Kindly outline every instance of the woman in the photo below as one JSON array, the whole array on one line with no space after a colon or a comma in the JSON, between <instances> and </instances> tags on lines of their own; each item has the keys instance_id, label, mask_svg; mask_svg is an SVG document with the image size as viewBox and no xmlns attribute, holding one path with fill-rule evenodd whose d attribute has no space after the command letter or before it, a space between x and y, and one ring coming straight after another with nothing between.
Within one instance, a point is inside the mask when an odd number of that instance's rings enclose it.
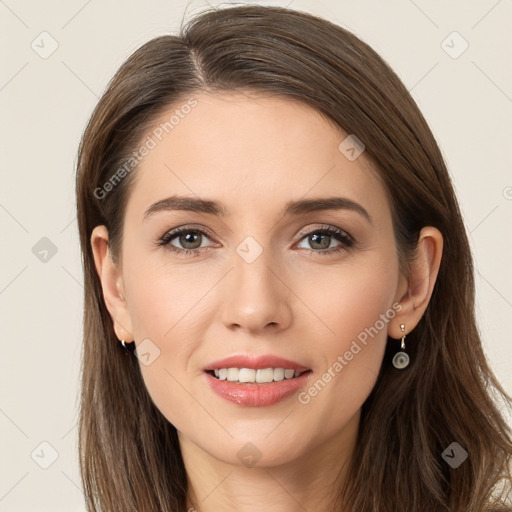
<instances>
[{"instance_id":1,"label":"woman","mask_svg":"<svg viewBox=\"0 0 512 512\"><path fill-rule=\"evenodd\" d=\"M88 510L181 511L257 510L374 511L463 511L506 510L512 448L510 431L493 400L497 396L509 400L486 363L475 320L472 257L452 185L436 141L410 95L393 71L370 47L342 28L308 14L276 7L245 6L203 13L191 21L178 36L160 36L141 47L120 68L97 105L80 144L77 177L78 214L85 275L83 382L80 427L81 468Z\"/></svg>"}]
</instances>

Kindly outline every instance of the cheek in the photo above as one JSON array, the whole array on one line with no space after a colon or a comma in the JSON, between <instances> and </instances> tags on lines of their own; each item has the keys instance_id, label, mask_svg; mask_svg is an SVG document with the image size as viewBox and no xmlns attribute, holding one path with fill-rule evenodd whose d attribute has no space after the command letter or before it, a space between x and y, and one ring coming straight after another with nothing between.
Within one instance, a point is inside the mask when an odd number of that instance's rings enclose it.
<instances>
[{"instance_id":1,"label":"cheek","mask_svg":"<svg viewBox=\"0 0 512 512\"><path fill-rule=\"evenodd\" d=\"M134 336L138 346L142 346L150 354L148 358L141 357L140 362L141 373L147 390L156 406L177 429L190 430L190 417L200 417L204 412L194 398L194 393L190 393L190 380L192 375L188 373L190 357L203 337L204 326L208 324L209 315L218 310L210 302L213 296L209 295L218 280L218 276L206 267L203 273L185 268L152 265L139 258L135 258L131 271L127 261L126 295L129 300L129 312L132 322ZM181 411L189 411L185 416Z\"/></svg>"},{"instance_id":2,"label":"cheek","mask_svg":"<svg viewBox=\"0 0 512 512\"><path fill-rule=\"evenodd\" d=\"M142 278L131 284L130 315L132 319L133 331L137 346L137 352L141 354L139 364L146 389L155 405L162 413L178 430L190 428L186 419L188 415L184 415L179 411L189 411L199 415L200 411L194 411L194 402L186 391L188 387L187 365L188 355L193 349L193 340L190 323L193 318L193 306L197 301L196 294L192 287L186 285L186 279L180 279L175 272L172 278L163 271L149 270L140 273ZM144 352L148 352L150 357L144 358Z\"/></svg>"},{"instance_id":3,"label":"cheek","mask_svg":"<svg viewBox=\"0 0 512 512\"><path fill-rule=\"evenodd\" d=\"M385 258L370 258L345 265L331 271L310 276L295 288L307 307L314 312L316 317L313 321L318 327L322 327L322 338L317 341L316 348L330 355L349 346L351 341L377 324L380 337L385 339L387 334L387 324L379 320L392 306L396 291L398 276L398 265L392 265L393 261Z\"/></svg>"},{"instance_id":4,"label":"cheek","mask_svg":"<svg viewBox=\"0 0 512 512\"><path fill-rule=\"evenodd\" d=\"M126 287L127 293L129 314L132 321L135 339L139 340L147 337L154 338L157 343L165 345L174 338L176 333L183 330L183 326L190 326L201 307L200 301L215 284L212 273L201 275L195 270L183 268L172 268L159 265L146 265L141 261L140 265L131 273Z\"/></svg>"},{"instance_id":5,"label":"cheek","mask_svg":"<svg viewBox=\"0 0 512 512\"><path fill-rule=\"evenodd\" d=\"M374 261L344 269L331 275L329 280L317 280L318 288L311 298L316 297L316 302L310 306L321 312L320 317L331 331L316 343L316 350L322 353L323 365L312 378L308 387L298 396L298 400L304 407L304 412L312 430L321 429L327 435L334 433L358 411L374 387L381 366L387 339L387 330L389 322L396 316L398 305L393 303L398 277L398 266L380 264L376 258Z\"/></svg>"}]
</instances>

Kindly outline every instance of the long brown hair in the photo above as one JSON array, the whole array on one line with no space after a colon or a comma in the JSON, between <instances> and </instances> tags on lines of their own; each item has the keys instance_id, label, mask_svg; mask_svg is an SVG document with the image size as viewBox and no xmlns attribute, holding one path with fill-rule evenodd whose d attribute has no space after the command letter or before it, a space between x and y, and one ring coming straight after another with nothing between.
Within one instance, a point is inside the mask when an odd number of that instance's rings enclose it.
<instances>
[{"instance_id":1,"label":"long brown hair","mask_svg":"<svg viewBox=\"0 0 512 512\"><path fill-rule=\"evenodd\" d=\"M81 470L88 511L182 511L186 509L187 481L176 430L153 404L142 379L137 358L119 348L93 261L90 237L94 226L104 224L109 231L109 246L115 262L119 257L125 204L137 169L125 166L155 121L171 105L189 101L195 93L207 91L255 91L286 96L308 104L365 144L365 154L373 162L391 203L397 248L405 269L423 226L438 227L444 238L443 258L431 301L417 328L408 336L411 364L406 371L397 371L386 356L372 394L363 405L358 439L348 478L332 510L341 510L346 506L357 512L401 512L498 510L497 490L509 491L512 435L494 400L497 396L511 403L487 364L475 319L473 262L464 226L447 169L433 135L410 94L390 67L366 44L346 30L323 19L301 12L277 7L243 6L204 12L190 21L178 35L159 36L140 47L117 71L95 109L80 142L77 165L77 209L85 278L84 335L79 442ZM454 442L468 452L468 458L455 469L441 455Z\"/></svg>"}]
</instances>

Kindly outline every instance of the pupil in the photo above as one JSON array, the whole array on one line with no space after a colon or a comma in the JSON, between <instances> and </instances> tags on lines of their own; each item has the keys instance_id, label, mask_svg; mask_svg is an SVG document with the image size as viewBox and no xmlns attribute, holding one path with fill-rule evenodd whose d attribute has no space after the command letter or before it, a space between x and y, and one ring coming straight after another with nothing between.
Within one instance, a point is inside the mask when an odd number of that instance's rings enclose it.
<instances>
[{"instance_id":1,"label":"pupil","mask_svg":"<svg viewBox=\"0 0 512 512\"><path fill-rule=\"evenodd\" d=\"M198 237L200 235L196 233L188 233L186 234L181 236L181 240L180 241L184 247L194 249L192 248L196 248L199 246L195 247L196 246L190 247L186 244L190 244L194 245L194 237ZM197 239L195 241L197 244Z\"/></svg>"},{"instance_id":2,"label":"pupil","mask_svg":"<svg viewBox=\"0 0 512 512\"><path fill-rule=\"evenodd\" d=\"M329 247L329 235L321 234L315 234L310 236L312 244L317 243L321 245L320 249L325 249ZM319 239L323 239L321 241L317 240Z\"/></svg>"}]
</instances>

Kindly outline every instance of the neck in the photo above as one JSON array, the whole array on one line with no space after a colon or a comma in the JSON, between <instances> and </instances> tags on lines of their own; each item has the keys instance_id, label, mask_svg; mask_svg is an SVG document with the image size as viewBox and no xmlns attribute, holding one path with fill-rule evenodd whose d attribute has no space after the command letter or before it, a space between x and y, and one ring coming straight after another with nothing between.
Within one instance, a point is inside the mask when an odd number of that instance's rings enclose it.
<instances>
[{"instance_id":1,"label":"neck","mask_svg":"<svg viewBox=\"0 0 512 512\"><path fill-rule=\"evenodd\" d=\"M242 465L232 465L213 457L179 432L181 450L188 478L188 488L187 511L208 512L254 512L264 510L271 512L302 512L306 510L316 510L329 511L333 510L333 503L346 479L347 467L352 455L357 435L360 414L356 414L340 433L278 465L274 465L246 467Z\"/></svg>"}]
</instances>

